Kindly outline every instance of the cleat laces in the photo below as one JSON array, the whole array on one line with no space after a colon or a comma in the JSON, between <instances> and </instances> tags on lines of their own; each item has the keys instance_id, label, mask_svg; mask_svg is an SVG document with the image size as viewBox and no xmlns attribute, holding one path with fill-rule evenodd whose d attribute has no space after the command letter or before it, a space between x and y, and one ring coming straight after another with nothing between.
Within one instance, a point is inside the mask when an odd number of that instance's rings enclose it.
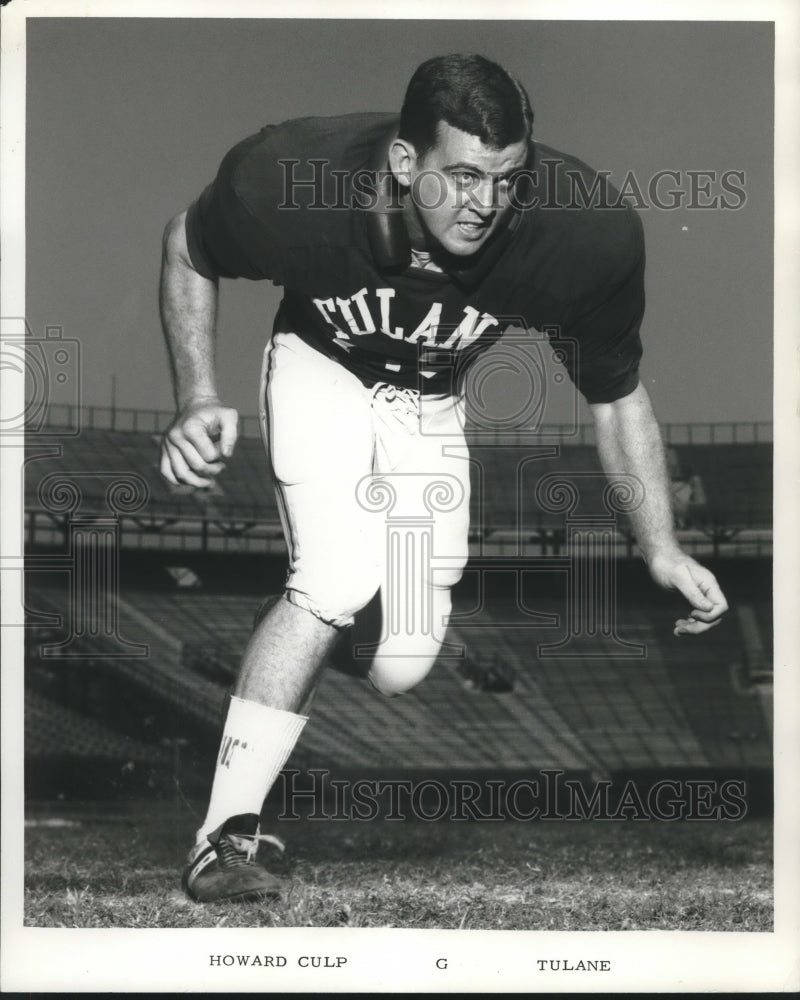
<instances>
[{"instance_id":1,"label":"cleat laces","mask_svg":"<svg viewBox=\"0 0 800 1000\"><path fill-rule=\"evenodd\" d=\"M279 838L272 835L258 833L253 835L237 834L226 834L215 846L216 852L223 868L228 869L243 867L254 864L260 842L270 843L282 853L285 851L285 843Z\"/></svg>"}]
</instances>

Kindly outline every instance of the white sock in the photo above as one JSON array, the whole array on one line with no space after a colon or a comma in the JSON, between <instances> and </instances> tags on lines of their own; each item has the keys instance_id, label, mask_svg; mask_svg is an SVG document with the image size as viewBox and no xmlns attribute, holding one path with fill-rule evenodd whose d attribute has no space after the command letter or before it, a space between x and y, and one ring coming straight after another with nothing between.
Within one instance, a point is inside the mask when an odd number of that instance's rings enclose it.
<instances>
[{"instance_id":1,"label":"white sock","mask_svg":"<svg viewBox=\"0 0 800 1000\"><path fill-rule=\"evenodd\" d=\"M307 721L306 717L251 701L231 696L219 752L206 819L197 833L198 844L231 817L242 814L260 814L263 802L291 753Z\"/></svg>"}]
</instances>

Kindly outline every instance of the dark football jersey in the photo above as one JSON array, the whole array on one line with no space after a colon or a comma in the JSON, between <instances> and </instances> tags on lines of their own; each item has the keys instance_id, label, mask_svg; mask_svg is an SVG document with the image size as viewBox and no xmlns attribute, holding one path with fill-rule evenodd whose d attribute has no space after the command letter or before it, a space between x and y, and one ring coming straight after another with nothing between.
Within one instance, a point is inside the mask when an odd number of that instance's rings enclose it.
<instances>
[{"instance_id":1,"label":"dark football jersey","mask_svg":"<svg viewBox=\"0 0 800 1000\"><path fill-rule=\"evenodd\" d=\"M293 120L267 127L236 145L224 158L216 177L187 212L187 243L194 268L205 277L269 279L285 289L274 329L292 331L370 384L383 381L432 393L452 391L453 377L511 326L534 329L570 347L561 353L570 376L589 402L610 402L631 392L638 383L638 365L642 350L639 333L644 306L644 246L640 219L628 206L613 207L613 196L592 200L598 175L581 161L532 141L527 166L514 188L514 207L481 249L470 257L436 257L433 268L413 261L396 189L387 168L387 149L399 123L396 116L378 113Z\"/></svg>"}]
</instances>

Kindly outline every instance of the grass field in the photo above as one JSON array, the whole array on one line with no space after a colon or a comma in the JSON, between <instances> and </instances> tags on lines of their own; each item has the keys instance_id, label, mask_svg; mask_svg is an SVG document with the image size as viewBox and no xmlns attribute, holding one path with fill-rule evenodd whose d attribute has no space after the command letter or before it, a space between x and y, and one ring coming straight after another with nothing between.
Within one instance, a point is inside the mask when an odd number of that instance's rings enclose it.
<instances>
[{"instance_id":1,"label":"grass field","mask_svg":"<svg viewBox=\"0 0 800 1000\"><path fill-rule=\"evenodd\" d=\"M305 821L282 824L278 832L287 842L286 853L269 866L289 881L289 891L279 903L198 905L185 899L179 885L181 863L195 826L193 818L177 806L148 803L124 810L116 806L78 810L32 809L26 822L26 926L46 927L356 927L576 930L646 930L771 931L773 924L772 827L770 820L749 819L738 822L507 822L495 823ZM263 849L262 860L270 862L270 849Z\"/></svg>"}]
</instances>

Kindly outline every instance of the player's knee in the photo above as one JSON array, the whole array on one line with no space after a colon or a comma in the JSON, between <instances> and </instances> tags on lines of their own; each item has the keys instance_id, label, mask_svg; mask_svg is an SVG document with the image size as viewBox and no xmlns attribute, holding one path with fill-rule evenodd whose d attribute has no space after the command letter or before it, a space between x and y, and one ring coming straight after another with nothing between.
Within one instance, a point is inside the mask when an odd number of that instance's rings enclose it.
<instances>
[{"instance_id":1,"label":"player's knee","mask_svg":"<svg viewBox=\"0 0 800 1000\"><path fill-rule=\"evenodd\" d=\"M307 610L326 623L339 627L345 627L352 625L355 614L367 605L378 590L379 580L365 577L357 581L351 581L347 584L320 586L307 591L291 588L287 589L286 596L292 603Z\"/></svg>"},{"instance_id":2,"label":"player's knee","mask_svg":"<svg viewBox=\"0 0 800 1000\"><path fill-rule=\"evenodd\" d=\"M449 558L445 567L439 568L435 566L430 579L433 589L450 591L462 578L468 559L468 554L465 552L460 556Z\"/></svg>"},{"instance_id":3,"label":"player's knee","mask_svg":"<svg viewBox=\"0 0 800 1000\"><path fill-rule=\"evenodd\" d=\"M376 659L368 675L368 679L376 690L388 698L406 693L419 684L429 673L433 665L433 660L420 662L406 661L382 661Z\"/></svg>"}]
</instances>

